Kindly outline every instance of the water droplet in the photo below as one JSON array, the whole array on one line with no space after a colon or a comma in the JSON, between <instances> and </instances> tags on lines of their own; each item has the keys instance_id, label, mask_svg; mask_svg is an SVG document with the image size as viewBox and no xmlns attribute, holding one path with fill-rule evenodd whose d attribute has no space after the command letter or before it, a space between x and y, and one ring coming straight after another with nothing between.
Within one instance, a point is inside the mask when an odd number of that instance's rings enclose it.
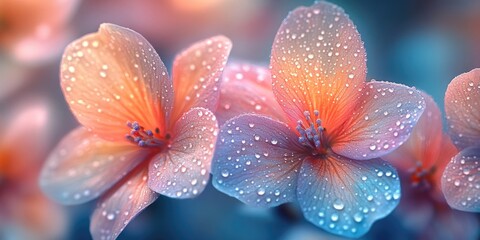
<instances>
[{"instance_id":1,"label":"water droplet","mask_svg":"<svg viewBox=\"0 0 480 240\"><path fill-rule=\"evenodd\" d=\"M265 193L265 189L264 188L260 188L257 190L257 194L260 196L263 196Z\"/></svg>"},{"instance_id":2,"label":"water droplet","mask_svg":"<svg viewBox=\"0 0 480 240\"><path fill-rule=\"evenodd\" d=\"M369 148L372 152L373 151L376 149L376 146L372 144L372 146L371 144Z\"/></svg>"},{"instance_id":3,"label":"water droplet","mask_svg":"<svg viewBox=\"0 0 480 240\"><path fill-rule=\"evenodd\" d=\"M111 213L106 216L108 220L114 220L115 216L113 213Z\"/></svg>"},{"instance_id":4,"label":"water droplet","mask_svg":"<svg viewBox=\"0 0 480 240\"><path fill-rule=\"evenodd\" d=\"M331 220L335 222L338 221L339 217L338 215L334 213L334 214L331 215Z\"/></svg>"},{"instance_id":5,"label":"water droplet","mask_svg":"<svg viewBox=\"0 0 480 240\"><path fill-rule=\"evenodd\" d=\"M223 171L222 169L221 175L224 177L228 177L229 175L229 174L228 170L224 169Z\"/></svg>"},{"instance_id":6,"label":"water droplet","mask_svg":"<svg viewBox=\"0 0 480 240\"><path fill-rule=\"evenodd\" d=\"M363 215L360 213L355 213L353 217L354 221L358 223L360 223L363 219Z\"/></svg>"},{"instance_id":7,"label":"water droplet","mask_svg":"<svg viewBox=\"0 0 480 240\"><path fill-rule=\"evenodd\" d=\"M274 145L275 145L279 142L278 141L274 139L270 141L272 142L271 143Z\"/></svg>"},{"instance_id":8,"label":"water droplet","mask_svg":"<svg viewBox=\"0 0 480 240\"><path fill-rule=\"evenodd\" d=\"M345 207L343 202L339 199L338 199L334 201L333 206L336 210L343 210L344 208Z\"/></svg>"}]
</instances>

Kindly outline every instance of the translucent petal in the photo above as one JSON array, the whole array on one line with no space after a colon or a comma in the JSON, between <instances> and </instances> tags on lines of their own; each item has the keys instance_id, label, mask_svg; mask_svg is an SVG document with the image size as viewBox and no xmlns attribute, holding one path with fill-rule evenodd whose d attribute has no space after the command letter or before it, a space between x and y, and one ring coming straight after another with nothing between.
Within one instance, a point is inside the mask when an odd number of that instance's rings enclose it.
<instances>
[{"instance_id":1,"label":"translucent petal","mask_svg":"<svg viewBox=\"0 0 480 240\"><path fill-rule=\"evenodd\" d=\"M213 111L217 108L219 95L220 79L223 69L225 65L232 46L231 41L227 38L223 36L217 36L197 43L193 45L178 55L174 61L173 70L173 81L175 92L175 104L172 124L174 124L176 119L182 116L182 114L195 107L201 107Z\"/></svg>"},{"instance_id":2,"label":"translucent petal","mask_svg":"<svg viewBox=\"0 0 480 240\"><path fill-rule=\"evenodd\" d=\"M444 171L442 179L442 189L449 205L453 208L464 211L475 212L480 212L480 147L477 146L464 149L451 160Z\"/></svg>"},{"instance_id":3,"label":"translucent petal","mask_svg":"<svg viewBox=\"0 0 480 240\"><path fill-rule=\"evenodd\" d=\"M242 115L227 122L221 129L212 167L213 184L217 189L250 205L268 207L276 206L286 202L294 201L297 177L300 165L304 157L302 149L297 140L298 138L285 124L263 116L248 114Z\"/></svg>"},{"instance_id":4,"label":"translucent petal","mask_svg":"<svg viewBox=\"0 0 480 240\"><path fill-rule=\"evenodd\" d=\"M209 110L202 108L194 108L182 116L178 121L174 127L171 144L167 150L163 153L159 154L152 159L149 166L149 187L153 190L161 194L174 198L191 198L196 196L202 192L208 182L213 154L218 132L218 128L216 118Z\"/></svg>"},{"instance_id":5,"label":"translucent petal","mask_svg":"<svg viewBox=\"0 0 480 240\"><path fill-rule=\"evenodd\" d=\"M426 107L407 141L401 146L390 154L382 157L382 159L387 160L401 171L410 172L416 168L420 167L427 171L435 169L433 172L434 176L433 178L435 186L440 194L441 190L440 183L443 170L450 160L457 152L455 147L448 136L443 133L442 115L437 105L431 97L425 93L422 93L426 103Z\"/></svg>"},{"instance_id":6,"label":"translucent petal","mask_svg":"<svg viewBox=\"0 0 480 240\"><path fill-rule=\"evenodd\" d=\"M273 93L272 89L270 73L268 69L260 66L257 66L246 63L235 63L227 65L223 74L221 86L219 106L215 113L221 126L228 120L236 116L247 113L253 113L265 115L281 121L286 120L282 109L277 102Z\"/></svg>"},{"instance_id":7,"label":"translucent petal","mask_svg":"<svg viewBox=\"0 0 480 240\"><path fill-rule=\"evenodd\" d=\"M368 83L362 91L362 97L355 109L339 131L328 133L333 136L332 143L332 149L338 154L354 159L368 159L380 157L393 151L407 140L413 128L424 111L425 106L425 102L420 92L408 87L398 84L372 81Z\"/></svg>"},{"instance_id":8,"label":"translucent petal","mask_svg":"<svg viewBox=\"0 0 480 240\"><path fill-rule=\"evenodd\" d=\"M102 24L97 33L87 35L70 44L66 49L61 63L61 83L63 92L72 111L81 124L97 133L100 137L110 140L124 140L125 135L129 130L126 126L127 121L136 121L146 129L154 129L158 127L161 133L165 131L165 119L171 110L173 95L172 85L164 65L152 46L139 34L131 30L111 24Z\"/></svg>"},{"instance_id":9,"label":"translucent petal","mask_svg":"<svg viewBox=\"0 0 480 240\"><path fill-rule=\"evenodd\" d=\"M147 178L148 170L146 165L142 165L126 177L107 193L101 199L92 215L90 225L90 229L93 239L100 239L104 240L111 239L116 239L130 221L145 208L155 201L160 196L149 188Z\"/></svg>"},{"instance_id":10,"label":"translucent petal","mask_svg":"<svg viewBox=\"0 0 480 240\"><path fill-rule=\"evenodd\" d=\"M445 110L449 126L449 133L456 146L461 149L480 143L480 68L460 75L453 79L446 90L445 97Z\"/></svg>"},{"instance_id":11,"label":"translucent petal","mask_svg":"<svg viewBox=\"0 0 480 240\"><path fill-rule=\"evenodd\" d=\"M366 161L358 161L335 155L328 155L325 159L308 158L302 165L298 180L297 195L299 203L305 216L310 222L331 233L347 237L359 237L365 234L375 221L386 216L398 205L400 197L400 182L396 170L388 163L379 159L374 159Z\"/></svg>"},{"instance_id":12,"label":"translucent petal","mask_svg":"<svg viewBox=\"0 0 480 240\"><path fill-rule=\"evenodd\" d=\"M139 163L149 157L152 153L147 150L142 149L133 144L110 142L103 139L81 127L74 130L65 137L51 153L47 159L41 172L40 179L40 185L42 189L47 195L55 200L64 204L78 204L86 202L95 198L107 190L124 176Z\"/></svg>"},{"instance_id":13,"label":"translucent petal","mask_svg":"<svg viewBox=\"0 0 480 240\"><path fill-rule=\"evenodd\" d=\"M290 119L290 126L295 127L299 119L304 119L303 111L319 110L323 126L328 129L333 130L340 126L344 120L349 118L351 112L354 108L360 94L359 90L363 87L366 75L366 55L362 40L354 24L340 7L323 1L320 1L310 7L300 7L291 12L283 22L274 40L271 57L271 65L273 85L273 90L280 104Z\"/></svg>"}]
</instances>

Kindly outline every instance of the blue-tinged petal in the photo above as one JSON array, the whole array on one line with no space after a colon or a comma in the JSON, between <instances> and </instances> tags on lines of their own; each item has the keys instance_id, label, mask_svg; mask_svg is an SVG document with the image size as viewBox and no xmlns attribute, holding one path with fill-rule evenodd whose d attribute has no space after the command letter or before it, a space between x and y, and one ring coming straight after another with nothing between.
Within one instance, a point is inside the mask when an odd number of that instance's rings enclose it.
<instances>
[{"instance_id":1,"label":"blue-tinged petal","mask_svg":"<svg viewBox=\"0 0 480 240\"><path fill-rule=\"evenodd\" d=\"M149 157L151 154L148 150L142 149L137 146L125 141L125 143L107 141L82 127L79 127L67 135L52 152L46 161L40 175L40 186L47 195L57 201L63 204L80 204L96 198L111 187L142 161Z\"/></svg>"},{"instance_id":2,"label":"blue-tinged petal","mask_svg":"<svg viewBox=\"0 0 480 240\"><path fill-rule=\"evenodd\" d=\"M337 132L329 133L335 137L332 138L332 148L336 153L353 159L357 159L361 160L381 157L391 152L397 148L407 140L413 128L422 114L425 108L425 102L420 92L412 88L402 85L393 83L372 81L368 83L362 91L362 95L357 107L352 113L350 118L346 121L341 129Z\"/></svg>"},{"instance_id":3,"label":"blue-tinged petal","mask_svg":"<svg viewBox=\"0 0 480 240\"><path fill-rule=\"evenodd\" d=\"M297 185L297 193L298 201L306 218L314 224L329 232L347 237L359 237L365 234L375 221L386 216L398 205L400 197L400 182L396 170L388 163L379 159L373 159L365 161L358 161L331 154L323 158L307 158L302 165Z\"/></svg>"},{"instance_id":4,"label":"blue-tinged petal","mask_svg":"<svg viewBox=\"0 0 480 240\"><path fill-rule=\"evenodd\" d=\"M442 177L442 190L449 205L453 208L464 211L475 212L480 212L480 146L466 148L454 157L447 166Z\"/></svg>"},{"instance_id":5,"label":"blue-tinged petal","mask_svg":"<svg viewBox=\"0 0 480 240\"><path fill-rule=\"evenodd\" d=\"M123 230L130 221L141 211L156 200L159 195L150 189L147 185L148 170L146 165L143 164L133 171L102 197L91 217L90 229L93 239L103 239L101 240L115 239Z\"/></svg>"},{"instance_id":6,"label":"blue-tinged petal","mask_svg":"<svg viewBox=\"0 0 480 240\"><path fill-rule=\"evenodd\" d=\"M298 137L283 123L260 115L246 114L230 120L223 125L220 132L212 165L213 184L217 189L250 205L257 206L271 207L295 200L295 191L298 172L303 157L302 148L298 142Z\"/></svg>"},{"instance_id":7,"label":"blue-tinged petal","mask_svg":"<svg viewBox=\"0 0 480 240\"><path fill-rule=\"evenodd\" d=\"M212 112L203 108L194 108L182 116L175 125L172 134L172 141L165 152L159 154L152 159L149 166L149 187L153 190L161 194L174 198L190 198L195 197L202 192L208 182L213 154L218 132L218 127L216 119Z\"/></svg>"}]
</instances>

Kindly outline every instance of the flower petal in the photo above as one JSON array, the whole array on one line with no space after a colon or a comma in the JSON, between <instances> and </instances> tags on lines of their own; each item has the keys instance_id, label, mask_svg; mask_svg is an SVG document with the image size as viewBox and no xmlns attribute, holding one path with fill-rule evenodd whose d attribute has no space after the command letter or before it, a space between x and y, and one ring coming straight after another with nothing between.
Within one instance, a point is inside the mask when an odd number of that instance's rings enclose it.
<instances>
[{"instance_id":1,"label":"flower petal","mask_svg":"<svg viewBox=\"0 0 480 240\"><path fill-rule=\"evenodd\" d=\"M146 165L142 165L132 172L107 193L101 199L92 215L90 225L90 229L93 239L101 239L105 240L110 239L116 239L130 221L145 208L155 201L160 196L149 188L147 179L148 169Z\"/></svg>"},{"instance_id":2,"label":"flower petal","mask_svg":"<svg viewBox=\"0 0 480 240\"><path fill-rule=\"evenodd\" d=\"M97 197L112 186L124 176L140 162L146 159L151 153L132 144L126 144L106 141L82 127L79 127L67 135L52 152L48 158L41 172L40 179L40 185L42 189L47 195L55 200L64 204L78 204L86 202Z\"/></svg>"},{"instance_id":3,"label":"flower petal","mask_svg":"<svg viewBox=\"0 0 480 240\"><path fill-rule=\"evenodd\" d=\"M464 211L475 212L480 212L480 147L477 146L464 149L451 160L444 171L442 179L442 190L449 205L453 208Z\"/></svg>"},{"instance_id":4,"label":"flower petal","mask_svg":"<svg viewBox=\"0 0 480 240\"><path fill-rule=\"evenodd\" d=\"M462 74L453 79L446 90L445 97L445 109L449 126L449 133L456 146L461 149L480 143L480 67L467 73Z\"/></svg>"},{"instance_id":5,"label":"flower petal","mask_svg":"<svg viewBox=\"0 0 480 240\"><path fill-rule=\"evenodd\" d=\"M366 161L358 161L342 157L338 155L330 155L324 159L317 159L311 158L304 161L298 178L297 195L299 203L305 216L310 222L331 233L347 237L359 237L366 233L375 221L386 216L398 205L400 197L400 182L396 170L388 163L379 159L374 159Z\"/></svg>"},{"instance_id":6,"label":"flower petal","mask_svg":"<svg viewBox=\"0 0 480 240\"><path fill-rule=\"evenodd\" d=\"M277 102L273 93L272 89L270 71L266 68L245 63L228 64L223 74L221 86L219 105L216 115L220 125L232 118L247 113L253 113L265 115L281 121L286 120L285 116L282 109Z\"/></svg>"},{"instance_id":7,"label":"flower petal","mask_svg":"<svg viewBox=\"0 0 480 240\"><path fill-rule=\"evenodd\" d=\"M297 141L298 137L283 123L266 117L250 114L246 114L230 120L221 129L212 168L213 184L217 189L250 205L267 207L271 207L295 200L295 193L298 170L304 157L301 153L302 148Z\"/></svg>"},{"instance_id":8,"label":"flower petal","mask_svg":"<svg viewBox=\"0 0 480 240\"><path fill-rule=\"evenodd\" d=\"M165 131L165 119L171 110L173 95L172 83L169 79L165 66L152 46L139 34L131 30L111 24L102 24L97 33L87 35L70 44L66 49L61 63L61 81L62 89L72 111L81 124L97 133L100 137L110 140L124 140L129 129L126 125L127 121L136 121L146 129L154 129L158 127L161 133Z\"/></svg>"},{"instance_id":9,"label":"flower petal","mask_svg":"<svg viewBox=\"0 0 480 240\"><path fill-rule=\"evenodd\" d=\"M187 111L195 107L201 107L213 111L217 108L219 95L220 79L223 69L225 65L232 46L231 41L227 38L223 36L218 36L196 43L178 55L175 60L173 66L173 81L175 92L175 104L172 124Z\"/></svg>"},{"instance_id":10,"label":"flower petal","mask_svg":"<svg viewBox=\"0 0 480 240\"><path fill-rule=\"evenodd\" d=\"M194 108L182 116L175 125L172 135L173 139L171 144L166 152L159 154L150 162L149 169L149 187L153 190L161 194L174 198L191 198L196 196L202 192L208 182L211 165L211 161L214 153L214 148L218 132L218 126L215 116L209 110L202 108Z\"/></svg>"},{"instance_id":11,"label":"flower petal","mask_svg":"<svg viewBox=\"0 0 480 240\"><path fill-rule=\"evenodd\" d=\"M338 132L329 132L335 137L332 140L332 148L338 154L354 159L368 159L380 157L393 151L407 140L413 128L424 111L425 106L425 102L420 92L408 87L398 84L372 81L368 83L362 91L363 95L356 108L350 115L350 118Z\"/></svg>"},{"instance_id":12,"label":"flower petal","mask_svg":"<svg viewBox=\"0 0 480 240\"><path fill-rule=\"evenodd\" d=\"M435 169L433 178L436 190L441 193L440 183L443 170L446 165L457 152L449 137L443 133L442 116L440 110L432 97L427 94L422 92L426 104L426 108L412 131L410 136L407 141L394 151L381 159L387 160L401 171L410 172L416 168L420 167L425 170Z\"/></svg>"},{"instance_id":13,"label":"flower petal","mask_svg":"<svg viewBox=\"0 0 480 240\"><path fill-rule=\"evenodd\" d=\"M354 24L340 7L323 1L319 2L310 7L300 7L293 11L283 22L274 40L271 57L271 65L273 84L273 90L280 104L290 119L290 126L295 127L299 119L304 119L304 111L319 110L323 126L328 129L333 130L340 126L344 120L348 119L360 94L359 90L363 87L366 75L366 55L362 40Z\"/></svg>"}]
</instances>

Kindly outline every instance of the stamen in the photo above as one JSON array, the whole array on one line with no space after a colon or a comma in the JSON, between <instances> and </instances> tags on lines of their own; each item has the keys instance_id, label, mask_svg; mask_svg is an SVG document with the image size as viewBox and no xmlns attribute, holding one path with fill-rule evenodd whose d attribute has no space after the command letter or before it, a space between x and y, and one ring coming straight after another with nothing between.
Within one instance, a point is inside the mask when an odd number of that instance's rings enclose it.
<instances>
[{"instance_id":1,"label":"stamen","mask_svg":"<svg viewBox=\"0 0 480 240\"><path fill-rule=\"evenodd\" d=\"M127 124L126 124L130 129L130 133L126 135L126 139L131 142L141 147L161 147L165 145L166 143L160 139L154 136L153 132L150 130L146 130L137 122L127 122ZM154 132L159 133L159 129L157 127Z\"/></svg>"},{"instance_id":2,"label":"stamen","mask_svg":"<svg viewBox=\"0 0 480 240\"><path fill-rule=\"evenodd\" d=\"M302 120L298 120L297 123L296 129L299 133L299 140L298 138L299 143L310 148L314 150L314 154L324 154L327 148L327 143L325 135L324 137L325 128L322 127L322 122L319 118L319 111L314 109L315 121L312 121L311 115L309 111L305 111L304 114L307 126L309 127L304 127Z\"/></svg>"}]
</instances>

